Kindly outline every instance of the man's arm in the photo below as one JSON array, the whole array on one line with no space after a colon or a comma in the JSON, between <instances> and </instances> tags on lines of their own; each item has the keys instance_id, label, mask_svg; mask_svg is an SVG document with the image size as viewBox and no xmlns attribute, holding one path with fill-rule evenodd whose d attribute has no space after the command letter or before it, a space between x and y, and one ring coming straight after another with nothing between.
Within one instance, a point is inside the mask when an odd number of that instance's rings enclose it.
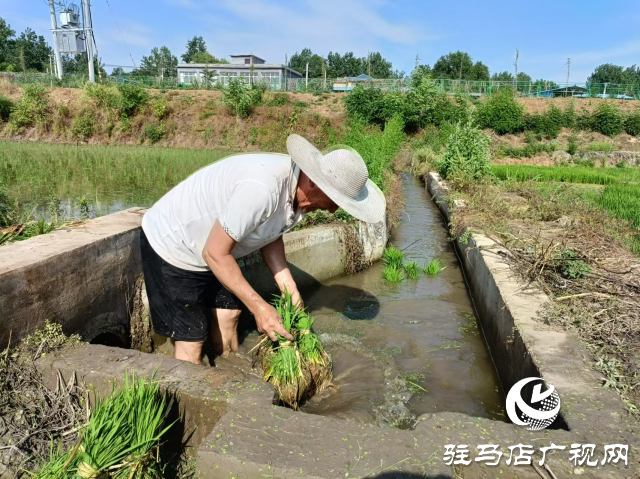
<instances>
[{"instance_id":1,"label":"man's arm","mask_svg":"<svg viewBox=\"0 0 640 479\"><path fill-rule=\"evenodd\" d=\"M275 308L262 299L260 295L251 287L244 277L236 261L231 252L236 243L224 230L220 223L216 221L205 244L202 255L204 260L221 283L241 300L253 314L259 331L268 335L272 341L277 341L276 332L290 341L294 339L285 329L280 317Z\"/></svg>"},{"instance_id":2,"label":"man's arm","mask_svg":"<svg viewBox=\"0 0 640 479\"><path fill-rule=\"evenodd\" d=\"M261 248L262 258L272 273L279 288L282 293L286 291L292 295L292 300L293 304L297 304L298 308L303 309L304 305L301 297L286 260L284 244L282 235L276 240Z\"/></svg>"}]
</instances>

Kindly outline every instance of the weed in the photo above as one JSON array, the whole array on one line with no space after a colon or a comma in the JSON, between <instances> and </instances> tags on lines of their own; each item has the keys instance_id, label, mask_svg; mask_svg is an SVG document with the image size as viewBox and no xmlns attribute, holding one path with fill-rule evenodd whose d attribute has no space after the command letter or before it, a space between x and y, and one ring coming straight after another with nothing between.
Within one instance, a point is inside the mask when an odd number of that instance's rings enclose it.
<instances>
[{"instance_id":1,"label":"weed","mask_svg":"<svg viewBox=\"0 0 640 479\"><path fill-rule=\"evenodd\" d=\"M8 122L11 112L14 107L13 101L4 95L0 95L0 121Z\"/></svg>"},{"instance_id":2,"label":"weed","mask_svg":"<svg viewBox=\"0 0 640 479\"><path fill-rule=\"evenodd\" d=\"M81 114L76 116L71 123L71 134L73 138L79 141L86 141L94 135L95 130L95 126L97 123L95 115L92 110L83 110Z\"/></svg>"},{"instance_id":3,"label":"weed","mask_svg":"<svg viewBox=\"0 0 640 479\"><path fill-rule=\"evenodd\" d=\"M581 279L588 275L591 271L590 266L583 260L579 258L573 250L566 249L554 255L555 266L566 279Z\"/></svg>"},{"instance_id":4,"label":"weed","mask_svg":"<svg viewBox=\"0 0 640 479\"><path fill-rule=\"evenodd\" d=\"M230 79L229 83L223 90L223 101L232 112L239 118L245 118L249 116L254 108L261 100L261 90L257 89L253 89L241 79Z\"/></svg>"},{"instance_id":5,"label":"weed","mask_svg":"<svg viewBox=\"0 0 640 479\"><path fill-rule=\"evenodd\" d=\"M571 134L568 139L567 153L568 153L573 156L576 154L578 150L577 135L573 134Z\"/></svg>"},{"instance_id":6,"label":"weed","mask_svg":"<svg viewBox=\"0 0 640 479\"><path fill-rule=\"evenodd\" d=\"M167 103L164 97L160 96L156 96L151 100L150 105L151 110L154 116L159 120L165 119L169 112L169 108Z\"/></svg>"},{"instance_id":7,"label":"weed","mask_svg":"<svg viewBox=\"0 0 640 479\"><path fill-rule=\"evenodd\" d=\"M84 86L84 93L86 97L95 101L97 107L103 109L112 109L116 110L120 108L122 101L122 96L118 88L113 86L107 85L100 83L95 83L87 82Z\"/></svg>"},{"instance_id":8,"label":"weed","mask_svg":"<svg viewBox=\"0 0 640 479\"><path fill-rule=\"evenodd\" d=\"M44 326L38 328L21 341L21 349L30 353L31 356L42 357L49 353L57 350L65 346L74 346L80 343L81 337L77 335L66 336L63 332L62 325L46 320Z\"/></svg>"},{"instance_id":9,"label":"weed","mask_svg":"<svg viewBox=\"0 0 640 479\"><path fill-rule=\"evenodd\" d=\"M215 115L215 112L213 111L205 111L201 113L199 117L200 120L205 120Z\"/></svg>"},{"instance_id":10,"label":"weed","mask_svg":"<svg viewBox=\"0 0 640 479\"><path fill-rule=\"evenodd\" d=\"M121 100L118 106L121 117L128 118L132 116L144 106L147 104L149 97L147 90L134 83L122 83L118 85L118 89L121 96Z\"/></svg>"},{"instance_id":11,"label":"weed","mask_svg":"<svg viewBox=\"0 0 640 479\"><path fill-rule=\"evenodd\" d=\"M557 138L563 126L565 119L562 111L554 105L550 105L547 111L541 114L525 114L524 117L525 128L531 130L540 135L552 139Z\"/></svg>"},{"instance_id":12,"label":"weed","mask_svg":"<svg viewBox=\"0 0 640 479\"><path fill-rule=\"evenodd\" d=\"M634 112L628 114L624 121L624 128L626 133L632 136L640 137L640 108ZM0 100L0 119L2 116L1 98Z\"/></svg>"},{"instance_id":13,"label":"weed","mask_svg":"<svg viewBox=\"0 0 640 479\"><path fill-rule=\"evenodd\" d=\"M476 112L477 123L480 128L490 128L500 135L519 132L523 130L525 126L524 115L524 107L515 100L513 93L510 89L501 89L497 93L490 96L478 105Z\"/></svg>"},{"instance_id":14,"label":"weed","mask_svg":"<svg viewBox=\"0 0 640 479\"><path fill-rule=\"evenodd\" d=\"M582 148L586 151L592 151L601 152L607 154L611 153L615 150L615 146L612 142L602 141L594 142L590 143Z\"/></svg>"},{"instance_id":15,"label":"weed","mask_svg":"<svg viewBox=\"0 0 640 479\"><path fill-rule=\"evenodd\" d=\"M207 126L203 133L203 139L205 143L208 143L211 138L213 135L214 130L212 126Z\"/></svg>"},{"instance_id":16,"label":"weed","mask_svg":"<svg viewBox=\"0 0 640 479\"><path fill-rule=\"evenodd\" d=\"M548 145L543 143L539 143L535 139L522 148L513 147L500 143L498 153L499 156L516 158L526 158L535 157L537 154L542 152L551 153L555 150L555 145L552 144Z\"/></svg>"},{"instance_id":17,"label":"weed","mask_svg":"<svg viewBox=\"0 0 640 479\"><path fill-rule=\"evenodd\" d=\"M490 153L491 141L488 135L475 127L470 123L464 125L458 124L453 131L445 148L442 158L438 163L438 171L445 179L455 173L468 175L476 179L480 178L489 174L491 160Z\"/></svg>"},{"instance_id":18,"label":"weed","mask_svg":"<svg viewBox=\"0 0 640 479\"><path fill-rule=\"evenodd\" d=\"M624 126L624 119L619 107L613 103L605 102L598 105L595 111L591 116L590 122L590 128L594 131L604 134L611 137L614 137L623 132Z\"/></svg>"},{"instance_id":19,"label":"weed","mask_svg":"<svg viewBox=\"0 0 640 479\"><path fill-rule=\"evenodd\" d=\"M404 264L404 270L408 278L411 279L415 280L419 279L419 274L420 268L418 264L418 263L410 261L409 261Z\"/></svg>"},{"instance_id":20,"label":"weed","mask_svg":"<svg viewBox=\"0 0 640 479\"><path fill-rule=\"evenodd\" d=\"M413 393L416 394L422 392L427 393L428 391L423 387L418 384L418 382L426 380L424 374L420 373L410 373L412 374L407 374L401 377L407 384Z\"/></svg>"},{"instance_id":21,"label":"weed","mask_svg":"<svg viewBox=\"0 0 640 479\"><path fill-rule=\"evenodd\" d=\"M151 123L146 126L144 130L145 137L149 139L152 144L156 143L158 141L167 137L167 130L166 126L163 121L158 124Z\"/></svg>"},{"instance_id":22,"label":"weed","mask_svg":"<svg viewBox=\"0 0 640 479\"><path fill-rule=\"evenodd\" d=\"M445 267L442 262L439 258L434 258L429 261L423 268L424 273L428 275L436 275L444 269Z\"/></svg>"},{"instance_id":23,"label":"weed","mask_svg":"<svg viewBox=\"0 0 640 479\"><path fill-rule=\"evenodd\" d=\"M257 143L258 129L255 127L251 127L249 131L250 133L251 140L250 141L252 145L255 145Z\"/></svg>"},{"instance_id":24,"label":"weed","mask_svg":"<svg viewBox=\"0 0 640 479\"><path fill-rule=\"evenodd\" d=\"M405 278L404 271L401 266L399 267L395 265L384 265L382 271L382 275L385 280L392 283L402 282Z\"/></svg>"},{"instance_id":25,"label":"weed","mask_svg":"<svg viewBox=\"0 0 640 479\"><path fill-rule=\"evenodd\" d=\"M76 205L79 209L80 217L81 220L85 220L89 219L90 215L90 204L86 197L82 197L77 199L76 201Z\"/></svg>"},{"instance_id":26,"label":"weed","mask_svg":"<svg viewBox=\"0 0 640 479\"><path fill-rule=\"evenodd\" d=\"M49 113L49 93L43 85L37 84L28 84L24 89L22 97L11 111L9 120L15 129L19 131L25 128L30 127L37 123L44 124Z\"/></svg>"}]
</instances>

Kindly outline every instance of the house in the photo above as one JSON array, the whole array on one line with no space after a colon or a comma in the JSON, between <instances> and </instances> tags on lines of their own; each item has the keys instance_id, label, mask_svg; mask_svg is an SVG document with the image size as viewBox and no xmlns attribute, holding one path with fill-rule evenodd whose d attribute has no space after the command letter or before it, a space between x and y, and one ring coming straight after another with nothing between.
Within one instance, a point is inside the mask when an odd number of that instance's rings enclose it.
<instances>
[{"instance_id":1,"label":"house","mask_svg":"<svg viewBox=\"0 0 640 479\"><path fill-rule=\"evenodd\" d=\"M266 83L273 89L280 89L285 80L302 78L301 74L283 64L274 64L266 63L264 59L252 54L245 55L230 55L231 62L227 64L201 64L191 63L179 64L177 68L179 83L188 84L196 82L201 82L205 79L203 73L207 70L212 74L211 78L214 83L226 84L230 78L242 78L251 83Z\"/></svg>"},{"instance_id":2,"label":"house","mask_svg":"<svg viewBox=\"0 0 640 479\"><path fill-rule=\"evenodd\" d=\"M371 83L374 79L366 74L362 74L356 77L345 77L336 79L333 85L333 92L350 92L353 88L359 84Z\"/></svg>"}]
</instances>

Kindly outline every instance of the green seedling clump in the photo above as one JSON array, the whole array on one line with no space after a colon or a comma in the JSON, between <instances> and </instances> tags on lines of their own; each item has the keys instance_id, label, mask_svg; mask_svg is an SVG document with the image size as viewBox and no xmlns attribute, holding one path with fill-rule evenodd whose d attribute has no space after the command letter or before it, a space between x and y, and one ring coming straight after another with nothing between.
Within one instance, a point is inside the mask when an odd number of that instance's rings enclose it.
<instances>
[{"instance_id":1,"label":"green seedling clump","mask_svg":"<svg viewBox=\"0 0 640 479\"><path fill-rule=\"evenodd\" d=\"M394 283L400 282L404 280L405 276L404 270L402 266L398 266L394 264L384 265L382 272L383 278L387 281Z\"/></svg>"},{"instance_id":2,"label":"green seedling clump","mask_svg":"<svg viewBox=\"0 0 640 479\"><path fill-rule=\"evenodd\" d=\"M317 393L321 392L330 384L332 377L332 362L317 336L312 330L314 319L304 310L298 308L292 301L291 293L286 292L283 296L275 296L273 304L280 315L285 329L295 338L292 342L278 336L278 341L273 342L265 335L254 349L255 357L262 366L264 380L270 383L275 389L281 401L297 410L304 401Z\"/></svg>"},{"instance_id":3,"label":"green seedling clump","mask_svg":"<svg viewBox=\"0 0 640 479\"><path fill-rule=\"evenodd\" d=\"M426 264L423 269L424 273L428 275L435 275L442 271L445 268L442 262L439 258L435 258L431 260Z\"/></svg>"},{"instance_id":4,"label":"green seedling clump","mask_svg":"<svg viewBox=\"0 0 640 479\"><path fill-rule=\"evenodd\" d=\"M400 268L403 262L404 256L403 252L392 245L388 246L390 247L385 248L383 252L382 261L384 266L395 266L396 268Z\"/></svg>"},{"instance_id":5,"label":"green seedling clump","mask_svg":"<svg viewBox=\"0 0 640 479\"><path fill-rule=\"evenodd\" d=\"M409 262L405 263L404 268L406 274L409 279L413 279L414 280L419 279L419 272L420 268L417 262L407 261Z\"/></svg>"}]
</instances>

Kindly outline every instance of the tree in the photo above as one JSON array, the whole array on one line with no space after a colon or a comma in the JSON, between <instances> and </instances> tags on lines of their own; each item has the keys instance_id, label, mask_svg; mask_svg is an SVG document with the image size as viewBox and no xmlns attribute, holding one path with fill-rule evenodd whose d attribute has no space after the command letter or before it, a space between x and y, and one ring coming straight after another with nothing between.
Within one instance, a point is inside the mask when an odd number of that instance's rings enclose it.
<instances>
[{"instance_id":1,"label":"tree","mask_svg":"<svg viewBox=\"0 0 640 479\"><path fill-rule=\"evenodd\" d=\"M531 82L532 80L531 76L523 72L519 72L517 76L517 82L521 83L526 82Z\"/></svg>"},{"instance_id":2,"label":"tree","mask_svg":"<svg viewBox=\"0 0 640 479\"><path fill-rule=\"evenodd\" d=\"M191 56L191 63L202 64L226 64L229 62L224 59L218 58L210 54L210 53L206 51L204 52L198 52Z\"/></svg>"},{"instance_id":3,"label":"tree","mask_svg":"<svg viewBox=\"0 0 640 479\"><path fill-rule=\"evenodd\" d=\"M362 59L365 60L365 72L374 78L383 79L387 79L392 77L393 70L392 69L392 63L384 58L382 56L379 52L373 52L368 55L368 58Z\"/></svg>"},{"instance_id":4,"label":"tree","mask_svg":"<svg viewBox=\"0 0 640 479\"><path fill-rule=\"evenodd\" d=\"M198 53L206 53L207 51L205 42L202 36L195 36L190 40L188 40L186 47L186 51L181 57L184 63L190 63L194 62L192 57Z\"/></svg>"},{"instance_id":5,"label":"tree","mask_svg":"<svg viewBox=\"0 0 640 479\"><path fill-rule=\"evenodd\" d=\"M513 74L507 71L505 71L498 73L494 73L491 77L492 82L493 81L508 82L513 82L514 78Z\"/></svg>"},{"instance_id":6,"label":"tree","mask_svg":"<svg viewBox=\"0 0 640 479\"><path fill-rule=\"evenodd\" d=\"M124 69L120 67L117 67L113 69L111 75L113 77L121 77L125 75L125 73Z\"/></svg>"},{"instance_id":7,"label":"tree","mask_svg":"<svg viewBox=\"0 0 640 479\"><path fill-rule=\"evenodd\" d=\"M587 79L588 82L595 83L614 83L619 84L624 83L624 67L608 63L596 67L594 71Z\"/></svg>"},{"instance_id":8,"label":"tree","mask_svg":"<svg viewBox=\"0 0 640 479\"><path fill-rule=\"evenodd\" d=\"M15 34L15 31L11 29L4 19L0 18L0 71L5 70L8 63L9 51L12 45L12 40Z\"/></svg>"},{"instance_id":9,"label":"tree","mask_svg":"<svg viewBox=\"0 0 640 479\"><path fill-rule=\"evenodd\" d=\"M88 76L88 66L87 53L85 52L74 55L63 55L62 60L63 70L64 74L71 74ZM105 77L107 76L104 66L100 61L97 56L94 55L94 70L96 75L101 75Z\"/></svg>"},{"instance_id":10,"label":"tree","mask_svg":"<svg viewBox=\"0 0 640 479\"><path fill-rule=\"evenodd\" d=\"M139 67L134 74L144 76L175 77L177 76L177 68L178 60L165 45L159 48L153 48L149 56L143 56Z\"/></svg>"},{"instance_id":11,"label":"tree","mask_svg":"<svg viewBox=\"0 0 640 479\"><path fill-rule=\"evenodd\" d=\"M326 62L324 58L319 55L315 54L308 48L304 48L300 53L297 52L293 54L289 60L288 65L292 69L297 71L304 76L306 73L306 64L309 63L309 78L322 78L326 67Z\"/></svg>"},{"instance_id":12,"label":"tree","mask_svg":"<svg viewBox=\"0 0 640 479\"><path fill-rule=\"evenodd\" d=\"M361 74L367 74L371 71L371 76L375 78L391 78L394 73L392 69L392 64L387 60L378 52L373 52L367 57L358 58L352 52L348 52L342 55L336 52L329 52L327 59L327 75L332 78L350 76L357 76Z\"/></svg>"},{"instance_id":13,"label":"tree","mask_svg":"<svg viewBox=\"0 0 640 479\"><path fill-rule=\"evenodd\" d=\"M474 80L489 80L489 68L481 62L474 63L470 55L466 52L456 51L440 57L434 65L432 74L434 78Z\"/></svg>"},{"instance_id":14,"label":"tree","mask_svg":"<svg viewBox=\"0 0 640 479\"><path fill-rule=\"evenodd\" d=\"M554 89L559 88L559 85L553 81L541 79L537 79L536 81L532 83L532 91L534 92L539 90L541 91Z\"/></svg>"},{"instance_id":15,"label":"tree","mask_svg":"<svg viewBox=\"0 0 640 479\"><path fill-rule=\"evenodd\" d=\"M50 57L52 50L47 43L43 36L39 36L28 27L14 42L12 50L13 50L14 64L17 64L22 71L36 71L43 72L50 63Z\"/></svg>"},{"instance_id":16,"label":"tree","mask_svg":"<svg viewBox=\"0 0 640 479\"><path fill-rule=\"evenodd\" d=\"M412 86L416 87L421 84L422 78L426 78L430 79L432 72L430 65L419 65L414 68L411 75Z\"/></svg>"}]
</instances>

